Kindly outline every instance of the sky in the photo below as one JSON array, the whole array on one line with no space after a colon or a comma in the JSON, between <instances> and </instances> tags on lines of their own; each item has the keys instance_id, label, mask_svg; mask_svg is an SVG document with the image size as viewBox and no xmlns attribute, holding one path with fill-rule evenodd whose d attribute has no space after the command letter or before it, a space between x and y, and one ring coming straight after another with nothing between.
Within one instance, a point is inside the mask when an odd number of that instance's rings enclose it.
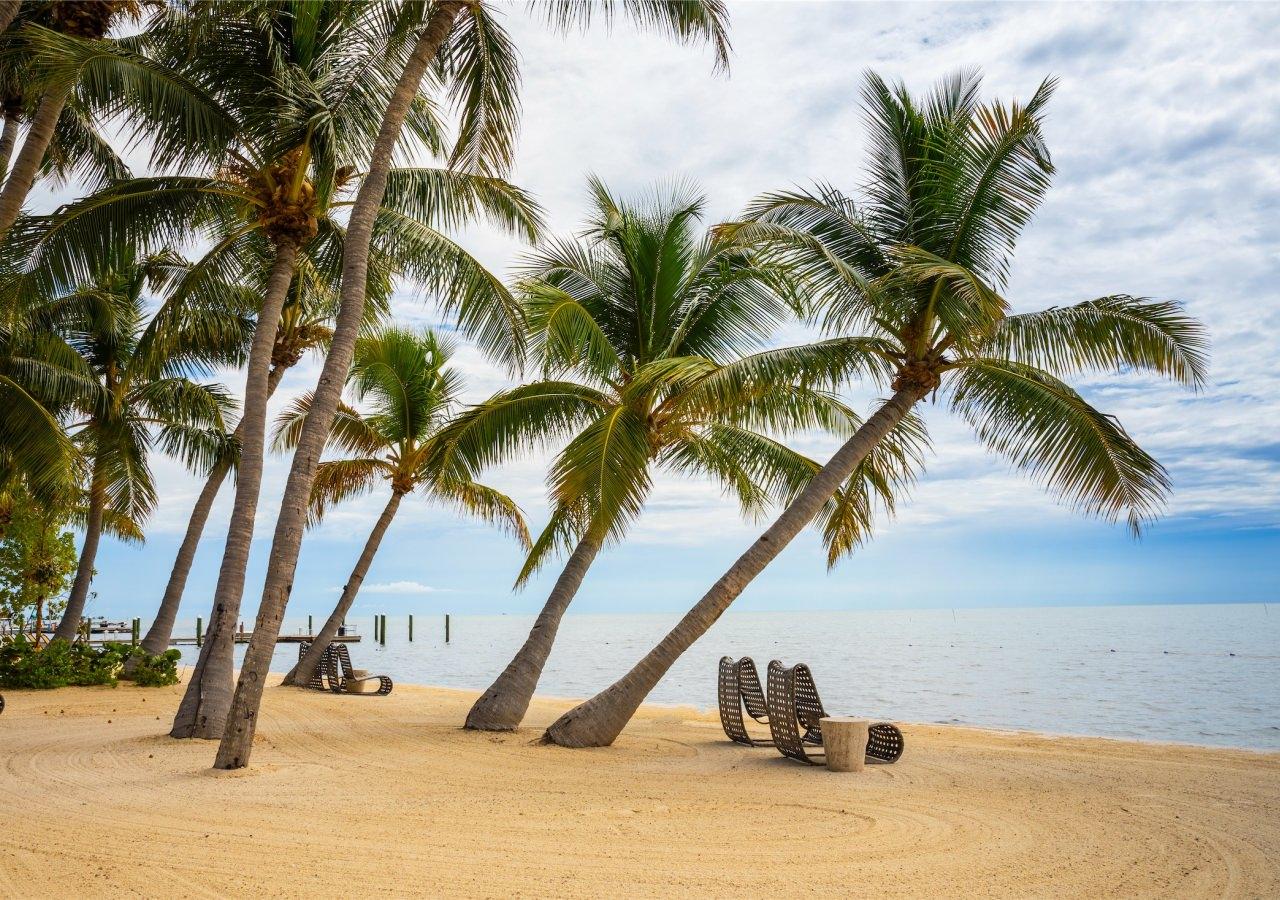
<instances>
[{"instance_id":1,"label":"sky","mask_svg":"<svg viewBox=\"0 0 1280 900\"><path fill-rule=\"evenodd\" d=\"M864 178L865 155L859 91L868 68L920 91L959 68L981 68L987 96L1026 98L1047 75L1059 78L1045 134L1058 171L1046 200L1018 245L1006 296L1018 312L1118 293L1179 299L1212 333L1211 381L1199 394L1147 377L1115 373L1072 380L1169 468L1175 490L1165 516L1136 541L1119 525L1081 518L989 452L942 405L923 410L935 443L926 473L893 520L879 520L874 540L828 573L817 534L803 533L736 602L740 609L839 609L1276 601L1280 579L1280 184L1280 4L880 4L731 2L733 55L728 75L713 73L712 53L617 25L583 34L554 35L520 6L501 7L523 57L523 122L514 181L538 196L557 235L574 231L585 213L587 173L599 174L617 194L635 194L671 177L695 181L707 196L707 225L732 217L756 194L824 180L853 193ZM745 521L713 485L661 474L645 511L623 544L607 548L592 568L572 608L579 612L679 612L691 605L768 523ZM534 613L559 572L553 563L519 593L510 589L522 557L513 540L418 498L403 503L352 613ZM152 616L201 481L173 460L154 460L161 496L141 548L103 540L89 615ZM323 616L331 608L386 497L379 492L334 511L304 542L288 614ZM224 489L202 543L180 615L207 617L232 498ZM242 619L255 611L288 460L274 455L267 463ZM544 525L547 452L485 473L483 480L516 498L534 530ZM465 340L454 359L475 402L510 383ZM478 227L462 234L462 242L496 272L508 272L524 248ZM394 304L397 319L416 326L450 327L407 285ZM272 404L272 415L315 382L320 362L310 358L287 375ZM795 448L825 461L838 442L816 433L791 440ZM788 325L774 337L779 345L805 340L804 329ZM34 205L47 208L76 192L34 194ZM865 411L877 397L855 386L848 399ZM225 372L227 386L242 391L242 374Z\"/></svg>"}]
</instances>

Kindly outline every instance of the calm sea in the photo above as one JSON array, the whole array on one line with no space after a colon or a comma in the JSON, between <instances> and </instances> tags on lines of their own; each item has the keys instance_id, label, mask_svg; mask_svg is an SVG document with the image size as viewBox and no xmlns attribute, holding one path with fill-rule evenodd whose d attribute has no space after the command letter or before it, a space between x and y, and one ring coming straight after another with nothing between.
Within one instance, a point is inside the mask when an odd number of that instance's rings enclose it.
<instances>
[{"instance_id":1,"label":"calm sea","mask_svg":"<svg viewBox=\"0 0 1280 900\"><path fill-rule=\"evenodd\" d=\"M1275 750L1280 748L1280 608L1251 604L1003 609L728 613L676 665L650 696L650 702L715 708L716 666L721 655L753 655L762 670L770 658L809 663L829 712L909 722L931 722ZM406 613L388 616L386 646L372 642L372 617L351 619L364 640L351 646L356 665L404 682L482 690L522 643L533 617L452 615L450 642L444 643L443 615L415 615L415 641L409 643ZM614 681L657 641L676 620L674 614L570 615L565 620L538 691L549 696L584 697ZM296 659L297 645L281 644L272 667L284 672ZM285 633L305 631L306 617L287 619Z\"/></svg>"}]
</instances>

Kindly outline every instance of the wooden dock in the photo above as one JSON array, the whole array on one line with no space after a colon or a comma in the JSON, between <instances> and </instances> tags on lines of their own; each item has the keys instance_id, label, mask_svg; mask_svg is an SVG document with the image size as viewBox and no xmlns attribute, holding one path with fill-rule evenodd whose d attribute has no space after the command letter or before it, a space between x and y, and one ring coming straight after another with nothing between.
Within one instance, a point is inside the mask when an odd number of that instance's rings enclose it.
<instances>
[{"instance_id":1,"label":"wooden dock","mask_svg":"<svg viewBox=\"0 0 1280 900\"><path fill-rule=\"evenodd\" d=\"M128 634L120 635L112 633L106 634L98 633L91 636L89 643L93 644L114 643L130 643L130 638ZM277 643L295 643L310 642L314 640L314 635L283 634L277 637ZM181 645L198 645L196 637L192 636L172 637L169 642L170 646ZM339 643L353 643L361 641L361 634L350 634L342 636L337 636L332 640ZM234 636L234 644L246 644L252 639L252 632L237 632Z\"/></svg>"},{"instance_id":2,"label":"wooden dock","mask_svg":"<svg viewBox=\"0 0 1280 900\"><path fill-rule=\"evenodd\" d=\"M282 634L277 637L276 643L294 643L311 642L315 640L315 635ZM333 640L339 643L351 643L360 642L362 636L358 634L337 635ZM197 640L195 636L188 637L175 637L170 640L170 645L197 645ZM234 636L234 643L239 644L248 643L252 637L253 632L237 631Z\"/></svg>"}]
</instances>

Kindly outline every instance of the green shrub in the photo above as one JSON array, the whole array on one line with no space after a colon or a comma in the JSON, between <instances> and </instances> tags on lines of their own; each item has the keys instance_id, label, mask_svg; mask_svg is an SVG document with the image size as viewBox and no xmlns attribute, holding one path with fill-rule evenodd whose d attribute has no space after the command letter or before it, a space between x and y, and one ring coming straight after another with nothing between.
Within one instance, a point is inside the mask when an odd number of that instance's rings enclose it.
<instances>
[{"instance_id":1,"label":"green shrub","mask_svg":"<svg viewBox=\"0 0 1280 900\"><path fill-rule=\"evenodd\" d=\"M54 640L40 650L24 635L20 635L0 646L0 687L48 689L69 686L115 685L121 668L130 656L139 657L132 677L141 686L162 686L178 683L177 664L181 652L172 649L155 657L129 644L110 642L98 647L85 643L69 643L64 640Z\"/></svg>"},{"instance_id":2,"label":"green shrub","mask_svg":"<svg viewBox=\"0 0 1280 900\"><path fill-rule=\"evenodd\" d=\"M118 644L124 655L124 659L135 658L134 666L130 674L126 676L140 686L147 687L167 686L178 683L177 663L182 653L174 648L157 655L151 655L141 648L125 644Z\"/></svg>"}]
</instances>

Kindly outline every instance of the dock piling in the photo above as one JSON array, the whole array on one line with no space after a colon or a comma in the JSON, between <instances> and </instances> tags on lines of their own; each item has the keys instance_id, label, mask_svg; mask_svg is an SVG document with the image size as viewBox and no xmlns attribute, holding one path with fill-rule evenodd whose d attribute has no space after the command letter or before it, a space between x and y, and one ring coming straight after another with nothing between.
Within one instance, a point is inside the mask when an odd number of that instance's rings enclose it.
<instances>
[{"instance_id":1,"label":"dock piling","mask_svg":"<svg viewBox=\"0 0 1280 900\"><path fill-rule=\"evenodd\" d=\"M450 640L450 615L445 613L444 622L445 641L447 644Z\"/></svg>"},{"instance_id":2,"label":"dock piling","mask_svg":"<svg viewBox=\"0 0 1280 900\"><path fill-rule=\"evenodd\" d=\"M386 615L382 614L380 618L379 629L379 641L384 647L386 643Z\"/></svg>"},{"instance_id":3,"label":"dock piling","mask_svg":"<svg viewBox=\"0 0 1280 900\"><path fill-rule=\"evenodd\" d=\"M203 627L202 618L197 617L196 621L195 642L197 647L202 647Z\"/></svg>"},{"instance_id":4,"label":"dock piling","mask_svg":"<svg viewBox=\"0 0 1280 900\"><path fill-rule=\"evenodd\" d=\"M312 615L308 614L308 620L307 635L314 635L313 624L312 619Z\"/></svg>"},{"instance_id":5,"label":"dock piling","mask_svg":"<svg viewBox=\"0 0 1280 900\"><path fill-rule=\"evenodd\" d=\"M409 642L413 642L413 615L409 613L408 620L408 638Z\"/></svg>"},{"instance_id":6,"label":"dock piling","mask_svg":"<svg viewBox=\"0 0 1280 900\"><path fill-rule=\"evenodd\" d=\"M131 626L131 642L133 646L137 646L140 639L140 618L135 617L132 621Z\"/></svg>"}]
</instances>

